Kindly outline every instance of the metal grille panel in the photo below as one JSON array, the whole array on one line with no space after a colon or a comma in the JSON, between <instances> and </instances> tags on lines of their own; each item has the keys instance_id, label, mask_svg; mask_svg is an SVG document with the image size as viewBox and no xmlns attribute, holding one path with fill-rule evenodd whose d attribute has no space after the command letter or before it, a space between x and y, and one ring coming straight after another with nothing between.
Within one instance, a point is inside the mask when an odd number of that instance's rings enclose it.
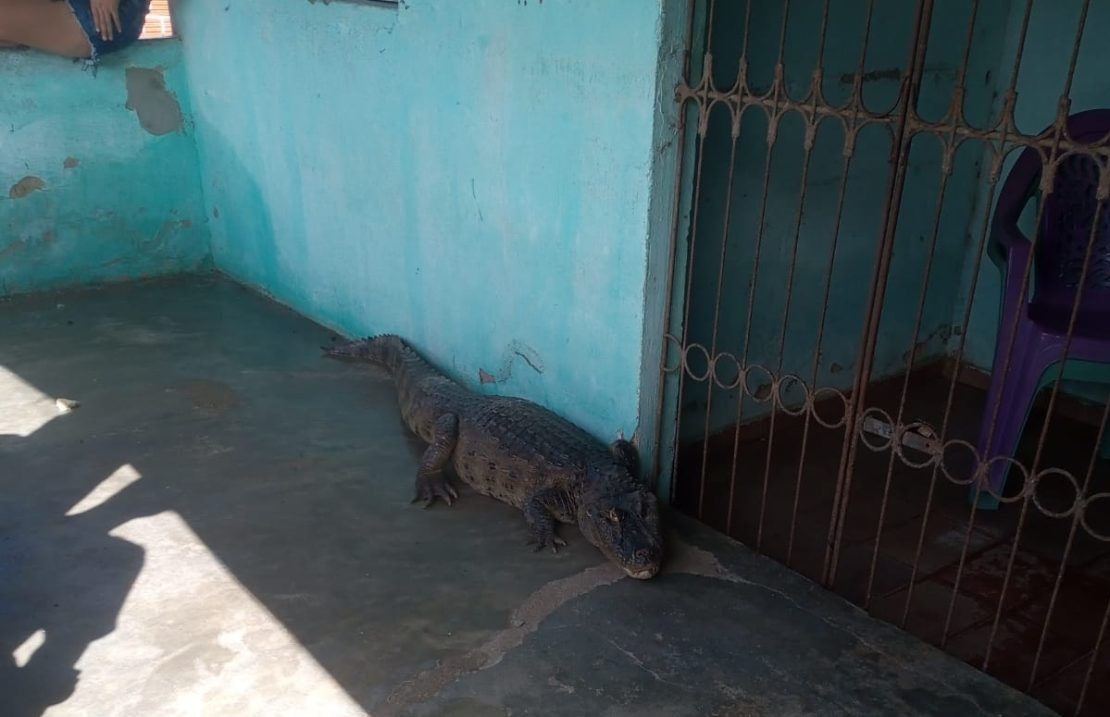
<instances>
[{"instance_id":1,"label":"metal grille panel","mask_svg":"<svg viewBox=\"0 0 1110 717\"><path fill-rule=\"evenodd\" d=\"M1110 11L1087 0L1035 8L1033 1L809 2L747 3L706 0L692 8L686 80L676 89L685 162L675 200L690 210L673 228L674 259L668 285L678 298L667 321L662 371L667 405L673 406L672 498L679 506L887 618L1067 712L1090 714L1110 709L1091 689L1110 675L1104 646L1110 609L1110 472L1099 451L1110 414L1110 400L1080 395L1063 378L1070 362L1110 332L1110 314L1092 313L1110 255L1110 124L1077 116L1072 97L1078 73L1091 72L1092 12L1110 21ZM992 376L1014 376L1026 360L1019 312L988 315L1006 289L1056 317L1058 355L1031 411L1020 449L1001 456L982 448L1000 430L1003 401L981 399ZM1031 166L1033 200L1019 222L1028 234L1028 251L1007 251L997 210L1010 178ZM1045 122L1030 128L1021 88L1054 62L1061 70ZM1063 618L1078 593L1097 604L1078 655L1056 649ZM1070 39L1046 50L1029 39L1044 11L1069 28ZM1050 258L1081 291L1055 295L1040 278ZM991 331L1002 349L990 366L977 366L971 354ZM1036 634L1026 660L1007 655L1019 631ZM1056 251L1062 216L1086 239ZM1008 465L1007 492L988 484L999 465ZM1064 677L1075 683L1073 698L1057 697ZM897 67L875 67L877 55L888 60L898 50Z\"/></svg>"}]
</instances>

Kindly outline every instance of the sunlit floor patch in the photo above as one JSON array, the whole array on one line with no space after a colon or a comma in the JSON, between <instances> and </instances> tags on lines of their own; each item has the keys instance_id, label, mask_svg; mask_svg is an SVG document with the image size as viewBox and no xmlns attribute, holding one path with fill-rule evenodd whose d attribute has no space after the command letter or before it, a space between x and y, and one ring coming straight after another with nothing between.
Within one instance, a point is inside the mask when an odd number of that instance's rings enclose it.
<instances>
[{"instance_id":1,"label":"sunlit floor patch","mask_svg":"<svg viewBox=\"0 0 1110 717\"><path fill-rule=\"evenodd\" d=\"M59 412L54 399L40 391L0 364L0 434L14 434L23 437L29 436L57 416Z\"/></svg>"},{"instance_id":2,"label":"sunlit floor patch","mask_svg":"<svg viewBox=\"0 0 1110 717\"><path fill-rule=\"evenodd\" d=\"M66 512L65 516L74 516L91 510L102 504L142 477L135 468L129 464L125 464L111 474L86 496Z\"/></svg>"},{"instance_id":3,"label":"sunlit floor patch","mask_svg":"<svg viewBox=\"0 0 1110 717\"><path fill-rule=\"evenodd\" d=\"M13 650L12 655L16 667L22 668L26 666L40 647L45 643L45 631L39 628L26 639L26 640Z\"/></svg>"},{"instance_id":4,"label":"sunlit floor patch","mask_svg":"<svg viewBox=\"0 0 1110 717\"><path fill-rule=\"evenodd\" d=\"M366 714L264 606L241 585L176 513L166 512L122 524L110 533L144 548L144 565L121 609L114 632L90 645L77 663L81 676L76 690L68 700L45 711L48 717L150 715L170 716L225 714L362 716Z\"/></svg>"}]
</instances>

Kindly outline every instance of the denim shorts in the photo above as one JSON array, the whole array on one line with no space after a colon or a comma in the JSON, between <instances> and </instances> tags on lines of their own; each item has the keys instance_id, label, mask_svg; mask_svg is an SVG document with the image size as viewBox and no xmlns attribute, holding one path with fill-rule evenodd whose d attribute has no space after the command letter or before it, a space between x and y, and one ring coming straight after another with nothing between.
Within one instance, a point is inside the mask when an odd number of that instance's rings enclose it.
<instances>
[{"instance_id":1,"label":"denim shorts","mask_svg":"<svg viewBox=\"0 0 1110 717\"><path fill-rule=\"evenodd\" d=\"M136 41L140 35L149 9L150 0L120 0L118 12L122 31L117 31L113 28L114 34L113 39L106 41L102 39L96 28L90 5L90 0L66 0L88 39L91 52L88 60L89 64L95 64L101 56L124 48Z\"/></svg>"}]
</instances>

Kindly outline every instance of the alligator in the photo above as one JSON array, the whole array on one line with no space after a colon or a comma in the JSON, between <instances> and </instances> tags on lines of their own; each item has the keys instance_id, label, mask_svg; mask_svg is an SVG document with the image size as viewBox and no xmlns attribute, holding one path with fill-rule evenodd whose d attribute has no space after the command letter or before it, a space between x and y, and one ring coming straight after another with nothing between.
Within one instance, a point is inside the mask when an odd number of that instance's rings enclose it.
<instances>
[{"instance_id":1,"label":"alligator","mask_svg":"<svg viewBox=\"0 0 1110 717\"><path fill-rule=\"evenodd\" d=\"M369 362L387 368L396 384L401 415L408 428L428 444L416 472L414 504L422 500L426 509L440 499L450 507L459 495L446 474L447 469L480 494L500 500L522 511L536 552L549 547L555 552L567 543L557 533L557 523L576 524L585 539L633 579L650 579L658 573L664 553L657 497L639 477L638 455L632 443L621 437L608 445L546 408L519 397L477 394L441 373L399 336L389 334L342 342L323 347L326 356L341 360Z\"/></svg>"}]
</instances>

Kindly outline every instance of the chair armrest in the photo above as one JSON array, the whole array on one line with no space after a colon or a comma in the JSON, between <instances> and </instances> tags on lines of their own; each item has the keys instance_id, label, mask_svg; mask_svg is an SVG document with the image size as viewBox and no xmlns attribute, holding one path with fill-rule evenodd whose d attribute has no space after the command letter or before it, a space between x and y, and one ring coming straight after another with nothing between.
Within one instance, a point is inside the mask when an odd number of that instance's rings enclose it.
<instances>
[{"instance_id":1,"label":"chair armrest","mask_svg":"<svg viewBox=\"0 0 1110 717\"><path fill-rule=\"evenodd\" d=\"M1004 306L1007 312L1014 310L1019 304L1023 287L1027 262L1031 260L1032 244L1015 226L1012 232L1000 232L999 241L1005 249L1005 262L1003 290L1002 290Z\"/></svg>"}]
</instances>

